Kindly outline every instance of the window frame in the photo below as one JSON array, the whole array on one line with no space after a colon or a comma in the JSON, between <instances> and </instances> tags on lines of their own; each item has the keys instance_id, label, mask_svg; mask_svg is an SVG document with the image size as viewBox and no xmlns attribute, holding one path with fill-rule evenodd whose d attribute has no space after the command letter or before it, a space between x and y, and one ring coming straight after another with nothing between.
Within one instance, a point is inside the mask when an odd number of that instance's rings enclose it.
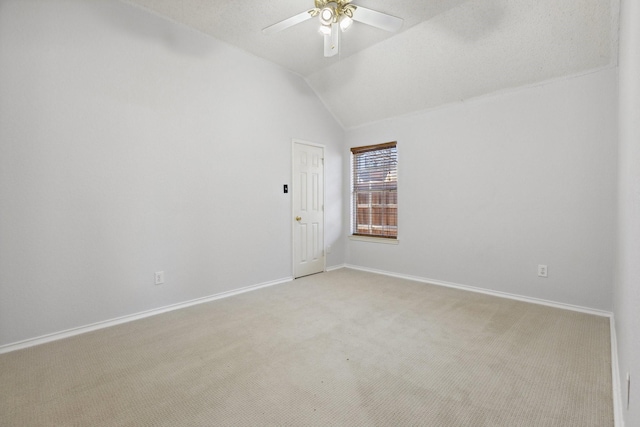
<instances>
[{"instance_id":1,"label":"window frame","mask_svg":"<svg viewBox=\"0 0 640 427\"><path fill-rule=\"evenodd\" d=\"M380 243L397 244L399 238L398 215L398 152L397 141L351 148L350 166L351 171L350 182L350 240L368 241ZM369 189L364 191L357 188L356 180L358 175L358 170L362 171L362 168L358 169L357 156L371 152L380 151L392 149L393 156L388 164L382 164L382 168L373 167L366 172L373 173L383 173L388 166L392 166L385 175L391 174L390 180L386 179L368 181ZM359 222L358 192L361 196L364 192L368 194L368 207L364 207L370 219L365 222ZM359 224L364 224L370 227L376 227L377 233L373 232L367 233L357 229ZM377 193L378 203L372 203L374 193ZM395 213L390 213L388 209L393 209ZM379 203L382 197L385 203ZM389 187L389 182L394 183ZM376 207L378 212L373 212ZM374 217L379 219L375 222ZM374 189L370 189L373 184ZM387 234L393 232L396 234Z\"/></svg>"}]
</instances>

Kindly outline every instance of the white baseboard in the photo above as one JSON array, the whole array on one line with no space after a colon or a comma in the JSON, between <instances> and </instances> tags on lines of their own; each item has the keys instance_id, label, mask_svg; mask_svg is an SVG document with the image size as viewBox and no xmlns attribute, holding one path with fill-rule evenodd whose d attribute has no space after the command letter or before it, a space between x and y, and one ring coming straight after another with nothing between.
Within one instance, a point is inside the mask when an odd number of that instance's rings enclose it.
<instances>
[{"instance_id":1,"label":"white baseboard","mask_svg":"<svg viewBox=\"0 0 640 427\"><path fill-rule=\"evenodd\" d=\"M614 316L612 315L610 319L611 352L612 383L613 393L613 404L615 427L625 427L623 412L623 404L621 390L620 375L618 354L617 347L617 339Z\"/></svg>"},{"instance_id":2,"label":"white baseboard","mask_svg":"<svg viewBox=\"0 0 640 427\"><path fill-rule=\"evenodd\" d=\"M336 270L343 268L345 268L345 264L339 264L334 266L328 267L326 267L325 271L328 272Z\"/></svg>"},{"instance_id":3,"label":"white baseboard","mask_svg":"<svg viewBox=\"0 0 640 427\"><path fill-rule=\"evenodd\" d=\"M0 346L0 354L6 353L62 339L105 328L180 309L252 291L262 288L276 285L292 281L293 277L284 278L223 292L216 294L187 301L124 316L70 329L49 334L25 340Z\"/></svg>"},{"instance_id":4,"label":"white baseboard","mask_svg":"<svg viewBox=\"0 0 640 427\"><path fill-rule=\"evenodd\" d=\"M552 301L487 289L438 280L380 270L348 264L345 264L345 268L363 271L390 276L429 284L464 290L504 298L564 309L574 311L606 317L612 317L612 313L607 311Z\"/></svg>"}]
</instances>

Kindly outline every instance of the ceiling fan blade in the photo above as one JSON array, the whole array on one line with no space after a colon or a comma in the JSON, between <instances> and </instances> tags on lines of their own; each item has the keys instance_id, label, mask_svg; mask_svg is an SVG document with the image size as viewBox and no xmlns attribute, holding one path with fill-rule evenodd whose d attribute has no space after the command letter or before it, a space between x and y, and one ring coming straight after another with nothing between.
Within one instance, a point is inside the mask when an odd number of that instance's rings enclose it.
<instances>
[{"instance_id":1,"label":"ceiling fan blade","mask_svg":"<svg viewBox=\"0 0 640 427\"><path fill-rule=\"evenodd\" d=\"M339 53L339 37L340 33L339 28L339 24L333 23L331 26L331 34L324 36L324 57L330 57L334 56Z\"/></svg>"},{"instance_id":2,"label":"ceiling fan blade","mask_svg":"<svg viewBox=\"0 0 640 427\"><path fill-rule=\"evenodd\" d=\"M316 12L316 9L310 9L279 22L263 29L262 32L267 35L275 33L305 21L313 17Z\"/></svg>"},{"instance_id":3,"label":"ceiling fan blade","mask_svg":"<svg viewBox=\"0 0 640 427\"><path fill-rule=\"evenodd\" d=\"M391 32L399 31L403 24L403 19L386 14L359 6L353 5L356 9L353 13L353 20Z\"/></svg>"}]
</instances>

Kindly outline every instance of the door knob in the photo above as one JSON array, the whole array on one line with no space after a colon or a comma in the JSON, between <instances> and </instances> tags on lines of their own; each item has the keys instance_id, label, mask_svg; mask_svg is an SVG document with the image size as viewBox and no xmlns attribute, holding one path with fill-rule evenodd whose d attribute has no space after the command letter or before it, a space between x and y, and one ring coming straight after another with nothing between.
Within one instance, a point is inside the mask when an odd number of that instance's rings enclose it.
<instances>
[{"instance_id":1,"label":"door knob","mask_svg":"<svg viewBox=\"0 0 640 427\"><path fill-rule=\"evenodd\" d=\"M302 218L299 216L298 215L295 219L297 220L295 221L300 221Z\"/></svg>"}]
</instances>

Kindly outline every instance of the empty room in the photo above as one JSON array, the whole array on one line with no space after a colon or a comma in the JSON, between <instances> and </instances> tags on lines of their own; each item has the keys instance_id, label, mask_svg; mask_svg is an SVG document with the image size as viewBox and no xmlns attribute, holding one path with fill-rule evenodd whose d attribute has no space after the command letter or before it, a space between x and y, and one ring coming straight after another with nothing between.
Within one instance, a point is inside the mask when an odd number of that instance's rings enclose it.
<instances>
[{"instance_id":1,"label":"empty room","mask_svg":"<svg viewBox=\"0 0 640 427\"><path fill-rule=\"evenodd\" d=\"M636 0L357 0L222 1L218 0L0 0L0 426L473 426L640 427L640 125L640 3Z\"/></svg>"}]
</instances>

